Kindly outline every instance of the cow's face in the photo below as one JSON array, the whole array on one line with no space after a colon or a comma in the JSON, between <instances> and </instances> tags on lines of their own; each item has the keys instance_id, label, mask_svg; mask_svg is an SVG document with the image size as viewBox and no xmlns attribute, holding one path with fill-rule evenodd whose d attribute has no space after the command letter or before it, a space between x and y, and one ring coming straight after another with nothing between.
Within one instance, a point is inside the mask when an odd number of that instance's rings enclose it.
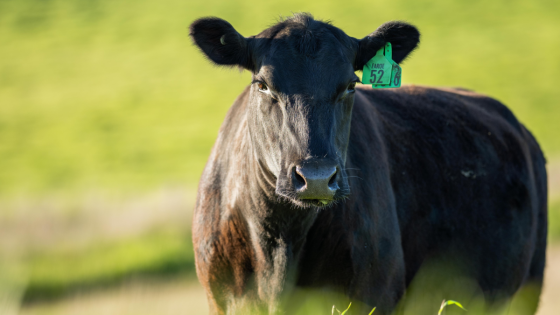
<instances>
[{"instance_id":1,"label":"cow's face","mask_svg":"<svg viewBox=\"0 0 560 315\"><path fill-rule=\"evenodd\" d=\"M385 24L376 31L360 41L348 36L334 26L314 20L308 15L300 14L277 24L254 37L244 38L227 22L214 18L201 19L191 24L191 36L195 42L210 59L219 64L240 66L253 72L250 90L247 121L252 143L261 168L276 178L276 194L300 206L325 206L350 194L345 168L355 87L359 79L353 71L358 70L389 40L393 46L393 59L399 63L417 45L419 35L416 29L408 24L393 22Z\"/></svg>"}]
</instances>

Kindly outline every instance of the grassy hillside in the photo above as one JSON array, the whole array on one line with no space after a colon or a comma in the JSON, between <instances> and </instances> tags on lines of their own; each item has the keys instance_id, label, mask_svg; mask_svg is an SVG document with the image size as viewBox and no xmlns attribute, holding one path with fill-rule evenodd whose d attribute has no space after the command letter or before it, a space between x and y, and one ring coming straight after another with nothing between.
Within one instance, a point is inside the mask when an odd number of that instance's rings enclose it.
<instances>
[{"instance_id":1,"label":"grassy hillside","mask_svg":"<svg viewBox=\"0 0 560 315\"><path fill-rule=\"evenodd\" d=\"M557 122L560 117L560 90L556 87L560 74L560 19L560 3L556 1L354 1L347 3L316 1L283 1L279 3L240 1L135 1L113 0L71 1L5 0L0 2L0 193L5 197L17 193L73 193L92 188L127 190L149 189L165 183L196 183L226 110L243 87L249 83L248 73L212 67L189 42L187 27L197 17L213 15L227 19L245 36L255 34L274 22L277 16L299 11L309 11L319 18L330 19L350 35L361 38L386 21L396 19L406 20L418 26L423 35L421 46L404 65L404 83L467 87L496 97L510 106L523 122L534 132L550 157L560 153L560 142L556 138Z\"/></svg>"}]
</instances>

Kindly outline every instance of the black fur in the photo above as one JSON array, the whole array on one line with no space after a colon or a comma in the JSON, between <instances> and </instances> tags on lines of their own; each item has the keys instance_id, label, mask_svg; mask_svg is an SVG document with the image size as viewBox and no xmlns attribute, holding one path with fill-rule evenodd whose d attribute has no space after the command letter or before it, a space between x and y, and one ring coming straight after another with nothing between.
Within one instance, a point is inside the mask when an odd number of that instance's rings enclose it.
<instances>
[{"instance_id":1,"label":"black fur","mask_svg":"<svg viewBox=\"0 0 560 315\"><path fill-rule=\"evenodd\" d=\"M227 65L232 66L237 65L246 69L252 69L253 65L250 59L250 54L248 48L248 41L236 31L230 23L219 18L214 17L210 17L197 20L191 24L189 35L193 41L209 59L219 65Z\"/></svg>"},{"instance_id":2,"label":"black fur","mask_svg":"<svg viewBox=\"0 0 560 315\"><path fill-rule=\"evenodd\" d=\"M393 21L381 25L378 29L361 40L360 39L358 52L355 63L355 70L362 70L364 65L374 56L376 52L388 42L392 44L393 50L393 54L392 58L395 62L400 63L416 48L420 40L420 32L413 26L404 22L397 21Z\"/></svg>"}]
</instances>

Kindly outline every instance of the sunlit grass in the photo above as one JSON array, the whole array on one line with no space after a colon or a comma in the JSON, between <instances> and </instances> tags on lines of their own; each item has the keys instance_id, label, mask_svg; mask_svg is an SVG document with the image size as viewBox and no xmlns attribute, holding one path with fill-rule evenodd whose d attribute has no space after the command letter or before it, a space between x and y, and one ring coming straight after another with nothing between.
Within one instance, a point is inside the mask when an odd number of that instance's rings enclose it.
<instances>
[{"instance_id":1,"label":"sunlit grass","mask_svg":"<svg viewBox=\"0 0 560 315\"><path fill-rule=\"evenodd\" d=\"M343 311L342 312L337 309L335 305L333 305L331 315L335 315L335 311L340 315L344 315L350 310L352 303L350 303L347 308ZM368 315L372 315L375 311L376 307L374 307Z\"/></svg>"},{"instance_id":2,"label":"sunlit grass","mask_svg":"<svg viewBox=\"0 0 560 315\"><path fill-rule=\"evenodd\" d=\"M285 1L281 3L259 3L258 7L247 1L218 1L203 2L174 0L133 2L123 0L76 2L61 1L8 0L0 2L0 166L0 196L8 197L16 192L41 192L62 191L74 194L90 187L125 190L149 189L165 183L196 183L227 109L250 79L247 73L213 67L191 44L187 34L187 26L197 17L213 15L225 18L246 36L257 33L272 23L277 16L307 10L319 18L330 19L349 34L361 38L386 20L401 19L417 25L423 34L420 47L403 66L405 83L466 87L494 96L506 103L535 134L548 156L560 153L560 143L557 139L557 122L560 117L560 90L556 87L560 74L560 62L555 53L560 50L559 5L557 1L468 1L410 1L331 3L320 1Z\"/></svg>"},{"instance_id":3,"label":"sunlit grass","mask_svg":"<svg viewBox=\"0 0 560 315\"><path fill-rule=\"evenodd\" d=\"M180 274L188 274L194 277L194 259L190 237L183 232L173 231L157 231L133 239L103 244L97 244L78 250L56 250L45 253L38 253L26 258L21 262L26 266L29 273L27 285L24 291L23 299L25 302L63 297L77 290L82 291L92 289L97 289L116 284L139 277L160 276L176 276Z\"/></svg>"},{"instance_id":4,"label":"sunlit grass","mask_svg":"<svg viewBox=\"0 0 560 315\"><path fill-rule=\"evenodd\" d=\"M450 305L455 305L460 308L466 311L466 309L459 302L451 300L443 300L437 315L441 315L445 308ZM332 310L332 315L335 315L335 311L340 315L344 315L350 310L352 303L350 303L347 308L343 311L342 312L337 309L335 305L333 305ZM375 311L375 306L368 315L372 315Z\"/></svg>"},{"instance_id":5,"label":"sunlit grass","mask_svg":"<svg viewBox=\"0 0 560 315\"><path fill-rule=\"evenodd\" d=\"M548 226L548 230L549 242L556 242L560 240L560 201L557 201L549 206L548 219L549 224Z\"/></svg>"},{"instance_id":6,"label":"sunlit grass","mask_svg":"<svg viewBox=\"0 0 560 315\"><path fill-rule=\"evenodd\" d=\"M445 308L450 305L455 305L460 308L466 311L466 310L462 305L462 304L456 301L450 300L443 300L437 315L441 315Z\"/></svg>"}]
</instances>

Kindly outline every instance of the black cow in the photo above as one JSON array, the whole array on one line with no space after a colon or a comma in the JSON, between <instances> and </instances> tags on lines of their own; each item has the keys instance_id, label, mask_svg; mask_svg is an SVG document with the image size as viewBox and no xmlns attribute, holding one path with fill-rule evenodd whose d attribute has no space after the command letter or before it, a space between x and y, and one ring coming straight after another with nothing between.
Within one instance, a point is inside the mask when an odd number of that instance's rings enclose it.
<instances>
[{"instance_id":1,"label":"black cow","mask_svg":"<svg viewBox=\"0 0 560 315\"><path fill-rule=\"evenodd\" d=\"M387 42L392 43L394 60L399 63L418 45L420 35L416 28L403 22L388 22L361 40L350 37L331 24L315 20L309 14L296 14L252 37L244 38L227 22L216 17L196 20L189 29L192 40L210 60L219 65L236 66L249 70L253 81L237 98L224 121L200 182L193 224L197 274L207 291L212 314L246 314L250 309L277 315L286 311L284 300L297 288L315 288L343 294L364 305L350 309L362 312L377 306L376 314L387 314L393 311L421 267L428 261L443 261L456 270L453 276L472 278L490 306L506 301L524 286L532 285L527 313L535 313L543 278L547 230L547 196L545 160L536 140L503 104L489 97L465 90L416 86L376 90L366 86L355 86L359 79L355 74Z\"/></svg>"}]
</instances>

